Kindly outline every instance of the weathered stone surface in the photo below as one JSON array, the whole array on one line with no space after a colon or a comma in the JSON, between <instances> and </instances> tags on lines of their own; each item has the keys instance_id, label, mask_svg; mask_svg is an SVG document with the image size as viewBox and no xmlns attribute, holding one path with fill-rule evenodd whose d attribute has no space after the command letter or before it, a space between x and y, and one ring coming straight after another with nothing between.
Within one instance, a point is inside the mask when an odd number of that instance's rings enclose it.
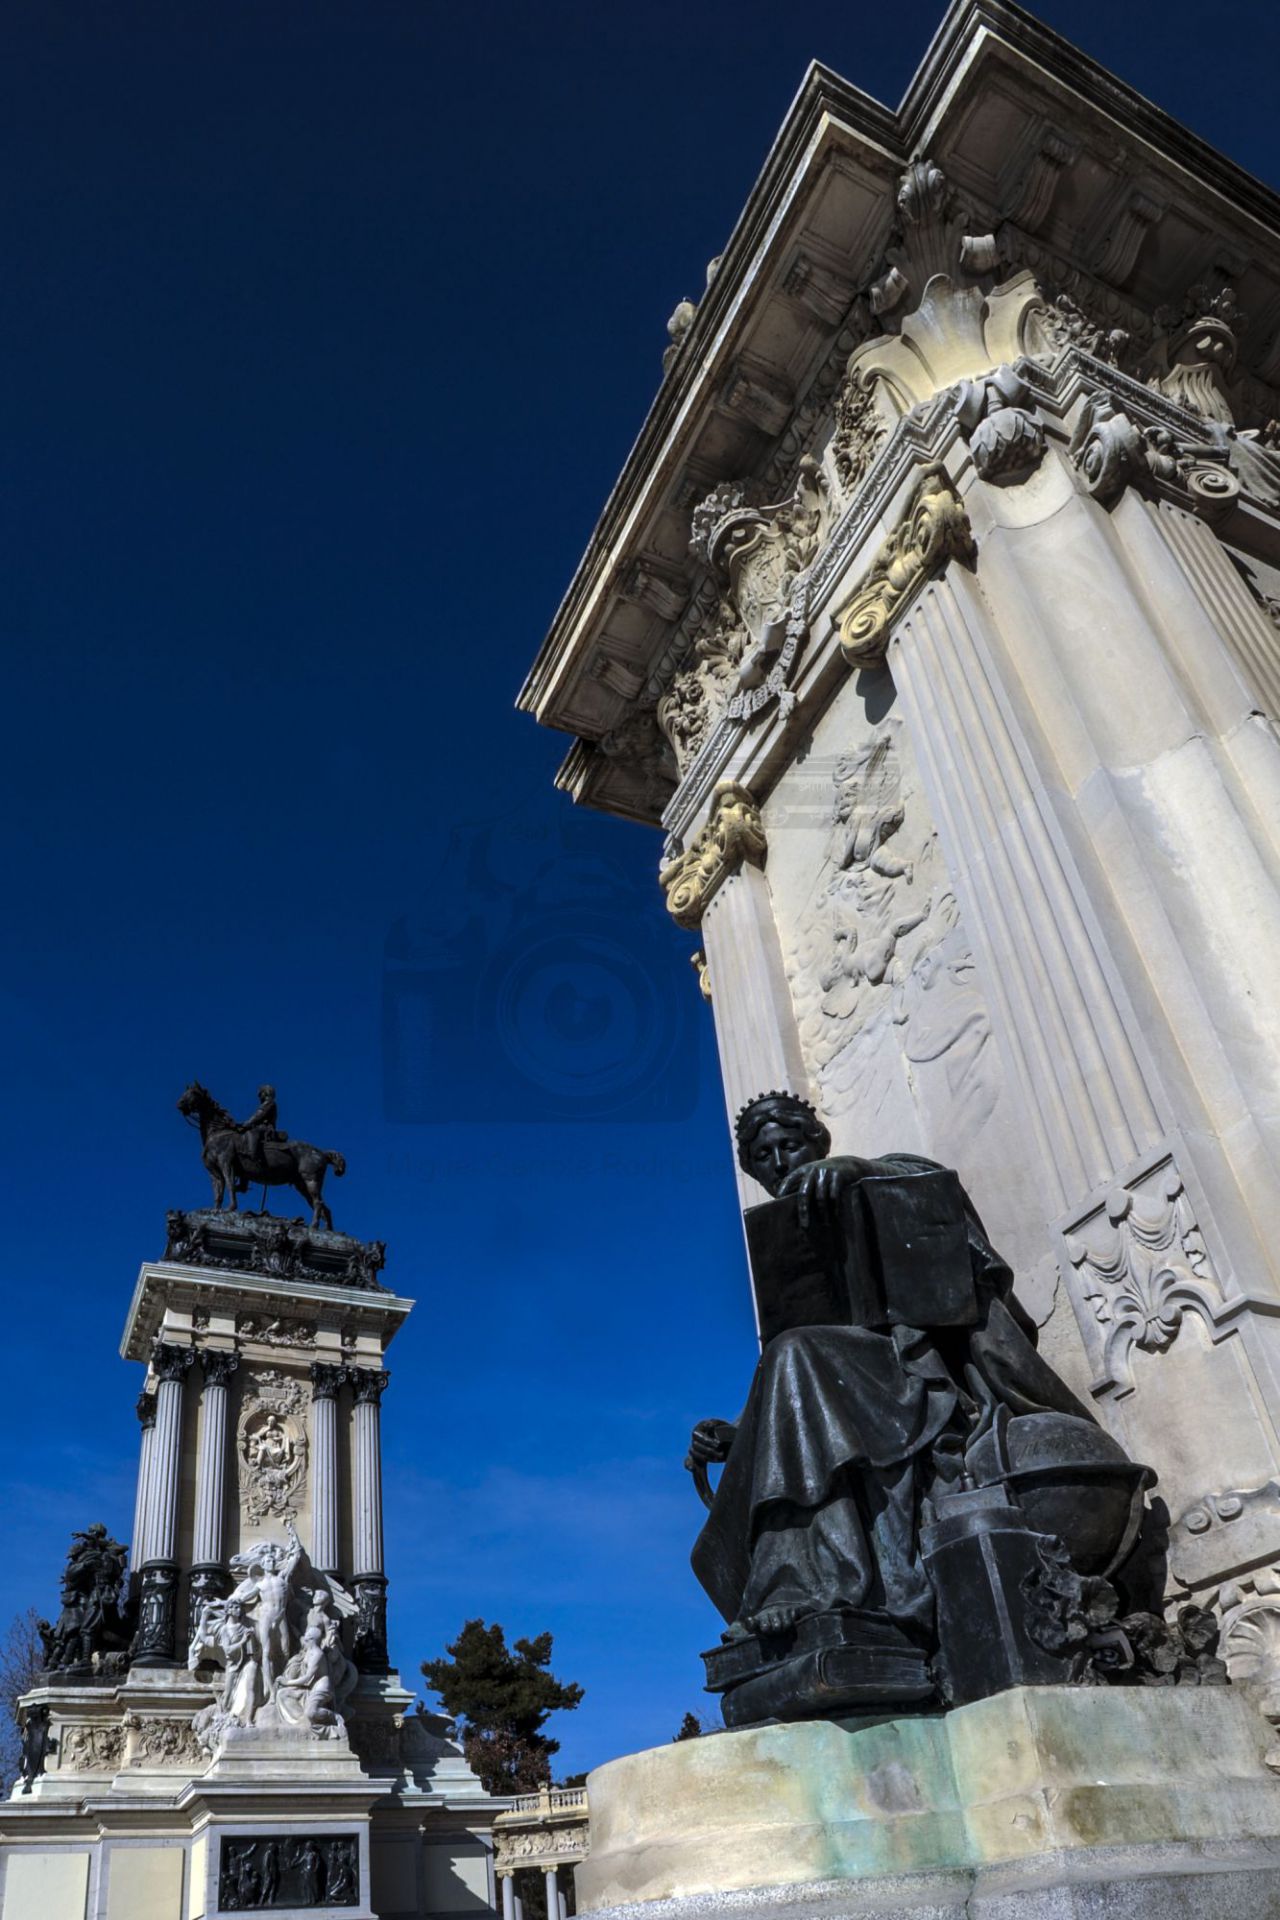
<instances>
[{"instance_id":1,"label":"weathered stone surface","mask_svg":"<svg viewBox=\"0 0 1280 1920\"><path fill-rule=\"evenodd\" d=\"M714 1735L614 1761L590 1775L592 1855L576 1872L580 1912L667 1916L791 1912L980 1915L996 1920L1185 1914L1268 1913L1261 1891L1280 1869L1280 1784L1263 1764L1268 1728L1241 1695L1220 1689L1119 1693L1090 1688L1032 1688L1013 1691L948 1714L865 1725L819 1721ZM1212 1887L1200 1904L1175 1904Z\"/></svg>"}]
</instances>

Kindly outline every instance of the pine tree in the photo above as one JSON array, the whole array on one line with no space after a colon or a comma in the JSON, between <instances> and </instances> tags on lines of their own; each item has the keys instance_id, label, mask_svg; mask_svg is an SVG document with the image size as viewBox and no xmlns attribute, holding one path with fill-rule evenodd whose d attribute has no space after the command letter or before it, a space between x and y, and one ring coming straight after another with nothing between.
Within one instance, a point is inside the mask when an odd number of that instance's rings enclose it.
<instances>
[{"instance_id":1,"label":"pine tree","mask_svg":"<svg viewBox=\"0 0 1280 1920\"><path fill-rule=\"evenodd\" d=\"M528 1792L551 1780L551 1759L560 1743L541 1732L550 1713L575 1709L583 1697L582 1686L557 1680L549 1670L553 1642L551 1632L517 1640L508 1648L503 1626L471 1618L442 1657L423 1662L421 1671L449 1715L459 1722L464 1755L487 1790L499 1794Z\"/></svg>"},{"instance_id":2,"label":"pine tree","mask_svg":"<svg viewBox=\"0 0 1280 1920\"><path fill-rule=\"evenodd\" d=\"M702 1736L705 1730L698 1715L691 1711L686 1711L677 1734L673 1738L673 1743L694 1739Z\"/></svg>"}]
</instances>

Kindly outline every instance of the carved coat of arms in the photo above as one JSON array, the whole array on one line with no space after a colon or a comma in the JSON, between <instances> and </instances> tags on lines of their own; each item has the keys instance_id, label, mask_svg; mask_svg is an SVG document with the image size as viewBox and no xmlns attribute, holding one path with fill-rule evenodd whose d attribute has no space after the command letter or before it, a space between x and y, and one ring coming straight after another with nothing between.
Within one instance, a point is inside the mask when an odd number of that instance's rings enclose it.
<instances>
[{"instance_id":1,"label":"carved coat of arms","mask_svg":"<svg viewBox=\"0 0 1280 1920\"><path fill-rule=\"evenodd\" d=\"M277 1369L264 1369L246 1387L237 1436L243 1509L250 1522L295 1516L307 1472L308 1448L305 1419L306 1393L301 1383Z\"/></svg>"}]
</instances>

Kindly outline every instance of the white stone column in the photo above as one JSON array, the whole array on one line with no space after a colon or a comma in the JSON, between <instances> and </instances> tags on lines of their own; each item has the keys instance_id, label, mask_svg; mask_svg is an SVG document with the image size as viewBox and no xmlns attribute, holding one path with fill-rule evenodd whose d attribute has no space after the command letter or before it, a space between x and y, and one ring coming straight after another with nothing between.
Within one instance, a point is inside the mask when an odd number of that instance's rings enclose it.
<instances>
[{"instance_id":1,"label":"white stone column","mask_svg":"<svg viewBox=\"0 0 1280 1920\"><path fill-rule=\"evenodd\" d=\"M501 1890L503 1920L516 1920L516 1902L514 1888L514 1876L510 1873L504 1873L499 1875Z\"/></svg>"},{"instance_id":2,"label":"white stone column","mask_svg":"<svg viewBox=\"0 0 1280 1920\"><path fill-rule=\"evenodd\" d=\"M224 1524L228 1382L239 1366L238 1355L229 1349L205 1348L199 1352L204 1379L191 1568L189 1578L188 1637L192 1635L205 1601L222 1597L230 1587L224 1559Z\"/></svg>"},{"instance_id":3,"label":"white stone column","mask_svg":"<svg viewBox=\"0 0 1280 1920\"><path fill-rule=\"evenodd\" d=\"M1183 704L1188 676L1174 670L1146 597L1174 600L1155 584L1161 553L1135 514L1130 531L1145 585L1118 561L1112 520L1049 468L1041 477L1043 521L992 525L1014 507L975 490L976 574L958 565L925 588L898 623L887 655L977 961L1009 1084L1016 1091L1062 1278L1107 1420L1135 1459L1159 1463L1161 1494L1172 1512L1171 1571L1202 1592L1280 1551L1280 1502L1240 1497L1280 1475L1276 1409L1280 1354L1275 1298L1254 1287L1258 1225L1232 1196L1231 1155L1253 1151L1243 1087L1229 1056L1251 1023L1209 979L1245 937L1234 919L1217 954L1181 889L1213 861L1197 807L1213 815L1221 800L1204 743L1205 722ZM1224 1088L1235 1085L1239 1140L1201 1096L1215 1049ZM1239 820L1223 836L1224 886L1254 873L1238 848ZM1260 1221L1270 1193L1265 1156L1254 1151L1252 1204ZM1177 794L1176 766L1189 768L1187 791ZM1232 1522L1214 1524L1220 1499ZM1171 1445L1171 1408L1182 1410Z\"/></svg>"},{"instance_id":4,"label":"white stone column","mask_svg":"<svg viewBox=\"0 0 1280 1920\"><path fill-rule=\"evenodd\" d=\"M546 1888L546 1898L547 1920L557 1920L560 1912L560 1900L557 1868L554 1866L544 1869Z\"/></svg>"},{"instance_id":5,"label":"white stone column","mask_svg":"<svg viewBox=\"0 0 1280 1920\"><path fill-rule=\"evenodd\" d=\"M336 1395L348 1376L343 1366L316 1362L310 1369L312 1388L312 1524L311 1557L318 1570L335 1575L340 1572L338 1455Z\"/></svg>"},{"instance_id":6,"label":"white stone column","mask_svg":"<svg viewBox=\"0 0 1280 1920\"><path fill-rule=\"evenodd\" d=\"M809 1083L799 1041L766 874L754 865L746 865L725 879L706 906L701 926L730 1129L746 1102L767 1091L789 1091L809 1099ZM756 1204L766 1197L749 1176L736 1168L742 1204Z\"/></svg>"},{"instance_id":7,"label":"white stone column","mask_svg":"<svg viewBox=\"0 0 1280 1920\"><path fill-rule=\"evenodd\" d=\"M348 1371L354 1398L353 1486L354 1529L352 1587L360 1606L354 1649L356 1664L363 1672L387 1671L386 1624L386 1578L384 1573L380 1439L380 1401L390 1376L380 1369L355 1368Z\"/></svg>"},{"instance_id":8,"label":"white stone column","mask_svg":"<svg viewBox=\"0 0 1280 1920\"><path fill-rule=\"evenodd\" d=\"M200 1355L204 1379L202 1402L203 1416L198 1463L193 1553L193 1566L221 1565L223 1558L223 1529L227 1404L228 1381L238 1368L238 1356L232 1351L205 1348Z\"/></svg>"},{"instance_id":9,"label":"white stone column","mask_svg":"<svg viewBox=\"0 0 1280 1920\"><path fill-rule=\"evenodd\" d=\"M141 1438L131 1550L131 1567L134 1585L147 1556L146 1535L146 1523L148 1515L149 1481L156 1416L156 1396L153 1390L144 1390L137 1400L136 1410L141 1428Z\"/></svg>"},{"instance_id":10,"label":"white stone column","mask_svg":"<svg viewBox=\"0 0 1280 1920\"><path fill-rule=\"evenodd\" d=\"M157 1342L151 1363L156 1377L156 1419L148 1484L147 1512L143 1526L148 1558L141 1572L139 1623L134 1664L141 1666L174 1666L177 1635L176 1599L179 1570L176 1558L181 1466L184 1378L195 1360L195 1349Z\"/></svg>"},{"instance_id":11,"label":"white stone column","mask_svg":"<svg viewBox=\"0 0 1280 1920\"><path fill-rule=\"evenodd\" d=\"M789 1091L808 1099L809 1087L764 866L768 847L753 794L735 781L723 781L715 791L707 821L681 854L665 865L659 874L669 910L680 926L701 933L731 1132L741 1106L765 1091ZM767 1196L738 1168L739 1195L744 1205L755 1204Z\"/></svg>"}]
</instances>

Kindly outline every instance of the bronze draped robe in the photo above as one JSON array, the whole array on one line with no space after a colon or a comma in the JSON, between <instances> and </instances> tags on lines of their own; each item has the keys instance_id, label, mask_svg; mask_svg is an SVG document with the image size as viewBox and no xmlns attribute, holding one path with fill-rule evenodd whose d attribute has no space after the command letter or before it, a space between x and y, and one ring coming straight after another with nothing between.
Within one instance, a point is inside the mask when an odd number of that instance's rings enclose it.
<instances>
[{"instance_id":1,"label":"bronze draped robe","mask_svg":"<svg viewBox=\"0 0 1280 1920\"><path fill-rule=\"evenodd\" d=\"M880 1609L904 1624L928 1630L933 1606L918 1543L919 1502L932 1477L935 1446L957 1452L976 1415L1002 1404L1014 1415L1051 1411L1092 1418L1035 1351L1035 1326L1012 1295L1012 1273L992 1246L968 1197L964 1195L966 1237L978 1308L976 1325L942 1330L899 1326L884 1331L843 1325L801 1327L778 1335L762 1353L713 1504L691 1555L695 1573L727 1622L777 1605L809 1614L839 1607ZM865 1164L868 1173L887 1176L939 1170L934 1161L901 1153Z\"/></svg>"}]
</instances>

